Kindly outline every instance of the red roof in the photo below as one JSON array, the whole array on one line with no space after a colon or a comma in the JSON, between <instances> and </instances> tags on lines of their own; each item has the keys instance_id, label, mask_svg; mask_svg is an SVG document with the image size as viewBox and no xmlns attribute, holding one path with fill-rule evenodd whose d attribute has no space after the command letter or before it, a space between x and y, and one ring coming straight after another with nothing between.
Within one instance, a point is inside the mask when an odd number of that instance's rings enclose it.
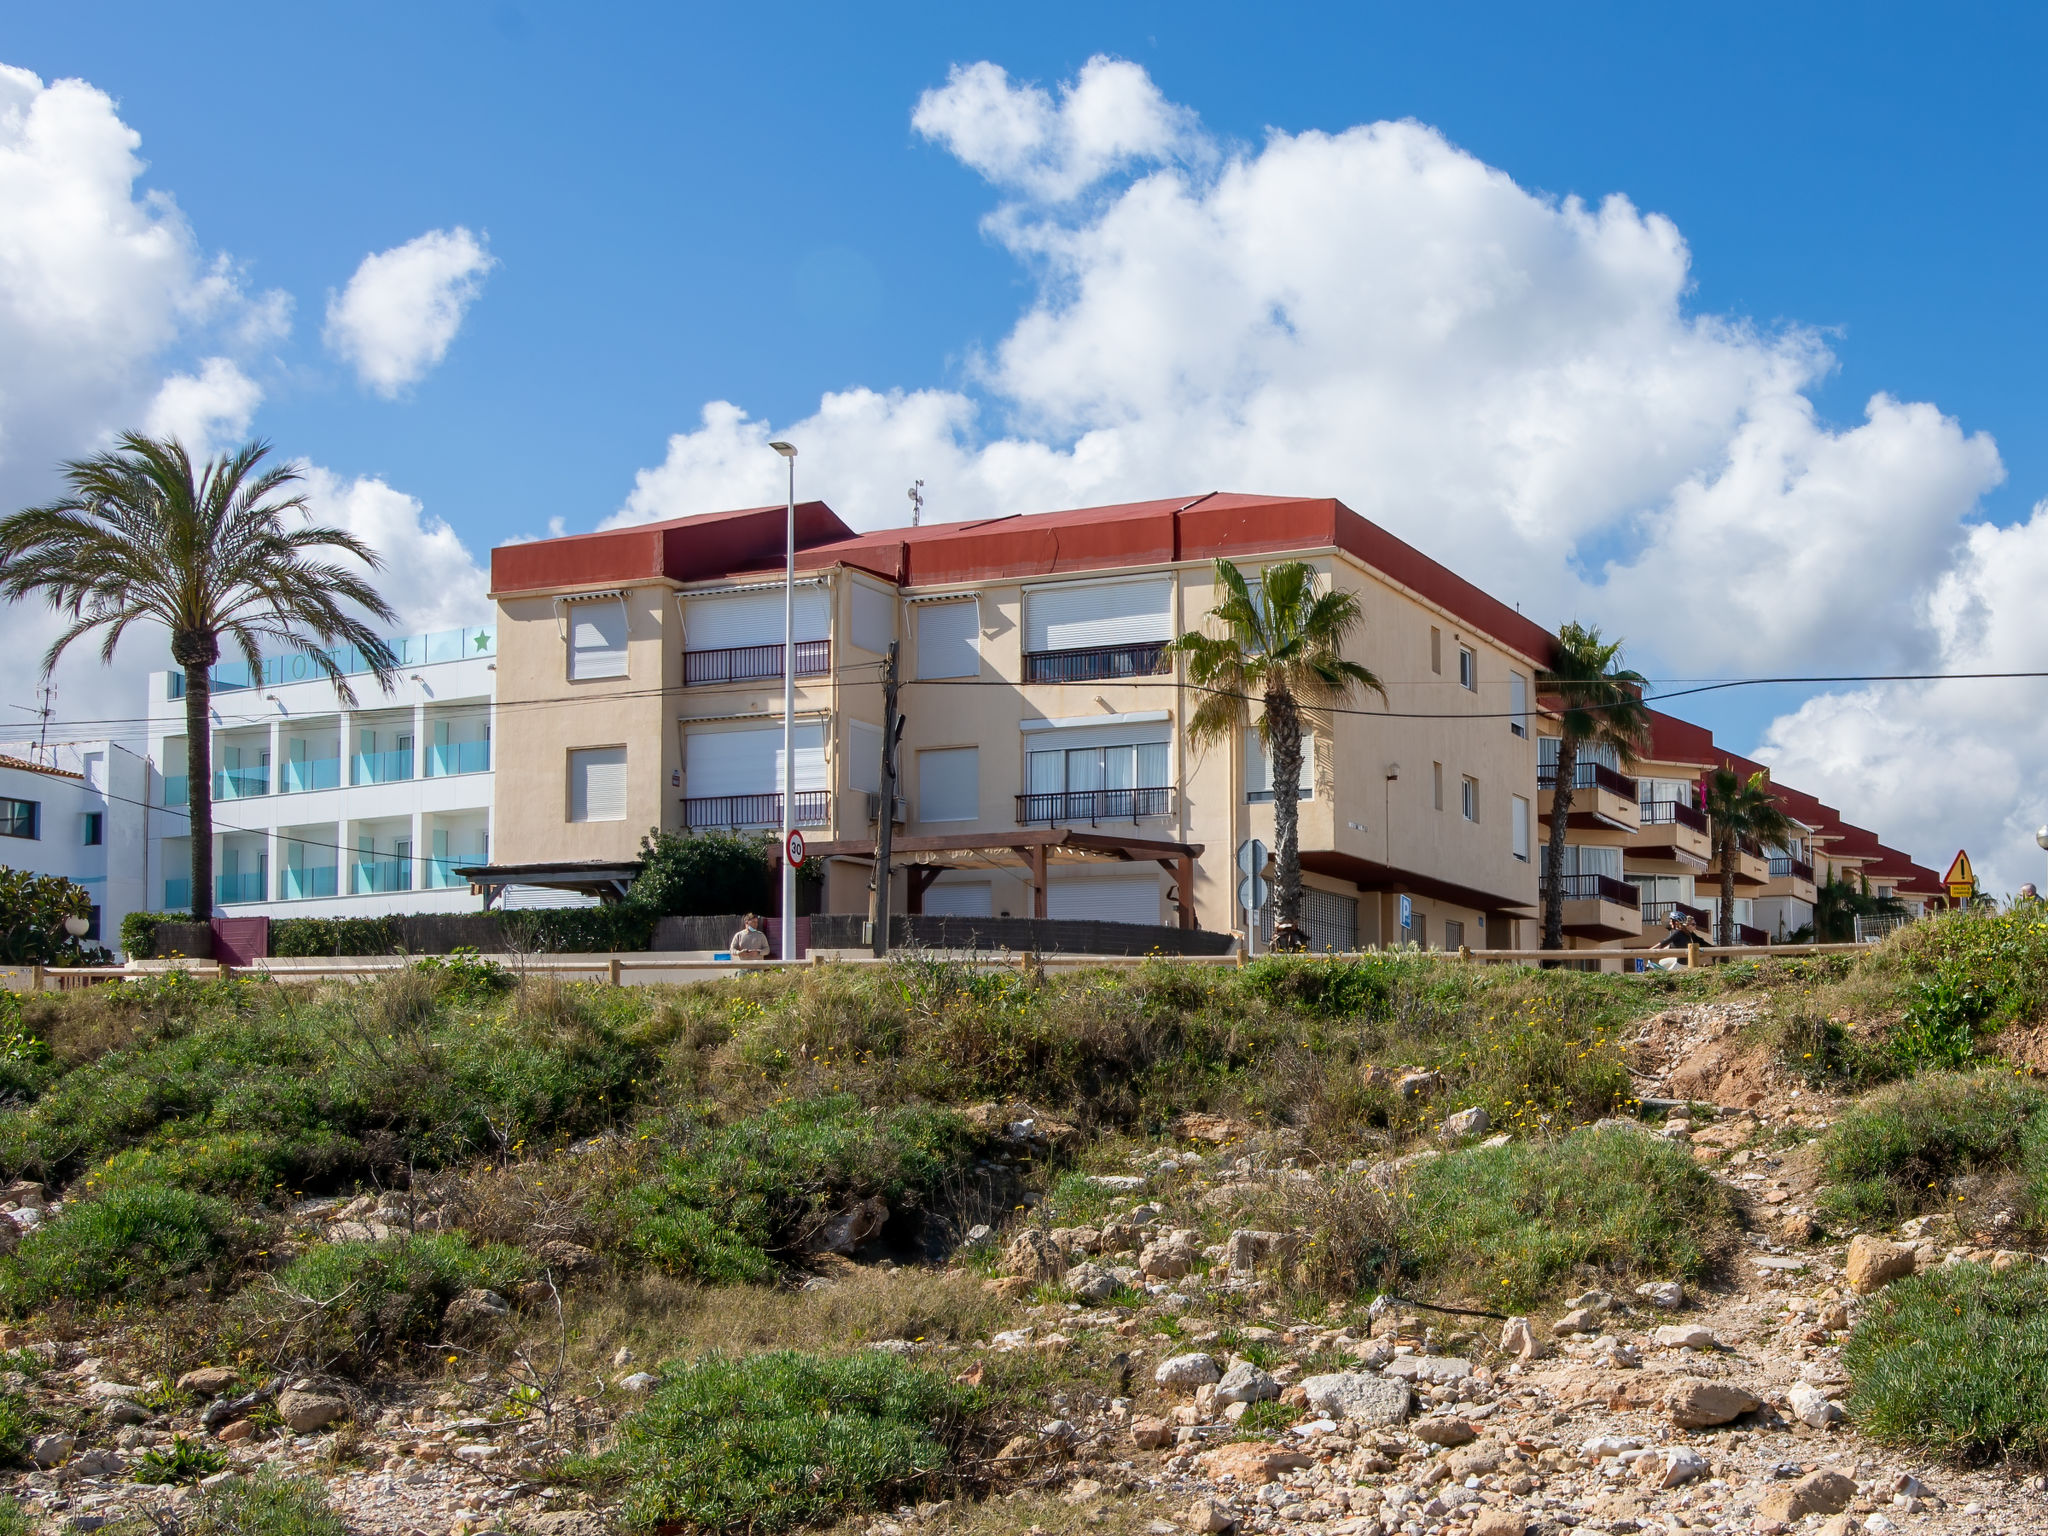
<instances>
[{"instance_id":1,"label":"red roof","mask_svg":"<svg viewBox=\"0 0 2048 1536\"><path fill-rule=\"evenodd\" d=\"M1540 663L1548 663L1554 639L1546 629L1333 499L1221 493L855 534L824 503L800 503L797 564L807 571L845 564L901 585L922 586L1049 576L1216 557L1239 559L1335 546L1436 604L1474 630ZM501 547L491 554L494 596L656 579L698 581L780 570L783 550L783 507L732 511Z\"/></svg>"}]
</instances>

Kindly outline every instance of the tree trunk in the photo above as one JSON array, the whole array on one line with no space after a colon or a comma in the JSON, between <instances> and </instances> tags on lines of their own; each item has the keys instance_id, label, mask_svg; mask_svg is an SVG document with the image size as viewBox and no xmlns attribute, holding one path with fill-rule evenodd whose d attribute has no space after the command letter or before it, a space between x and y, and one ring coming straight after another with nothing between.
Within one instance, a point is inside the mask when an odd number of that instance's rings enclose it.
<instances>
[{"instance_id":1,"label":"tree trunk","mask_svg":"<svg viewBox=\"0 0 2048 1536\"><path fill-rule=\"evenodd\" d=\"M1734 945L1735 939L1735 926L1732 912L1735 884L1736 837L1732 832L1723 838L1720 856L1720 910L1718 928L1718 942L1724 946Z\"/></svg>"},{"instance_id":2,"label":"tree trunk","mask_svg":"<svg viewBox=\"0 0 2048 1536\"><path fill-rule=\"evenodd\" d=\"M1544 854L1543 931L1539 947L1548 950L1561 950L1563 946L1563 870L1568 822L1573 802L1578 742L1576 738L1565 736L1560 738L1553 785L1552 819Z\"/></svg>"},{"instance_id":3,"label":"tree trunk","mask_svg":"<svg viewBox=\"0 0 2048 1536\"><path fill-rule=\"evenodd\" d=\"M1299 851L1298 809L1302 764L1300 716L1291 697L1285 694L1267 694L1265 704L1267 739L1272 751L1277 872L1276 913L1273 944L1276 949L1305 949L1306 941L1300 929L1302 897Z\"/></svg>"},{"instance_id":4,"label":"tree trunk","mask_svg":"<svg viewBox=\"0 0 2048 1536\"><path fill-rule=\"evenodd\" d=\"M208 922L212 916L214 891L211 802L210 668L218 659L218 639L205 633L191 632L173 636L172 656L184 670L185 684L191 907L195 921Z\"/></svg>"}]
</instances>

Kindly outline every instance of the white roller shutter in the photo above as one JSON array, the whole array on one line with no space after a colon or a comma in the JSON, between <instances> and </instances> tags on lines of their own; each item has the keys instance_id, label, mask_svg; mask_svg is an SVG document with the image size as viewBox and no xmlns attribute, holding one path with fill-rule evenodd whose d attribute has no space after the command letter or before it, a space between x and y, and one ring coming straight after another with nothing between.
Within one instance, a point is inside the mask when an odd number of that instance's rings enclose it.
<instances>
[{"instance_id":1,"label":"white roller shutter","mask_svg":"<svg viewBox=\"0 0 2048 1536\"><path fill-rule=\"evenodd\" d=\"M627 623L624 599L616 597L568 604L568 619L570 638L570 678L580 680L627 675Z\"/></svg>"},{"instance_id":2,"label":"white roller shutter","mask_svg":"<svg viewBox=\"0 0 2048 1536\"><path fill-rule=\"evenodd\" d=\"M693 729L685 737L685 795L691 799L777 793L782 789L782 729L779 725L763 729L714 731ZM822 723L807 722L794 727L797 791L827 789Z\"/></svg>"},{"instance_id":3,"label":"white roller shutter","mask_svg":"<svg viewBox=\"0 0 2048 1536\"><path fill-rule=\"evenodd\" d=\"M765 645L780 645L784 637L784 593L766 589L726 596L693 597L686 600L684 647L690 651L720 650ZM795 592L795 639L800 642L828 639L830 634L828 593L818 586L799 586Z\"/></svg>"},{"instance_id":4,"label":"white roller shutter","mask_svg":"<svg viewBox=\"0 0 2048 1536\"><path fill-rule=\"evenodd\" d=\"M951 882L941 879L926 890L923 896L924 915L978 917L992 916L992 883L988 881L973 882L969 881Z\"/></svg>"},{"instance_id":5,"label":"white roller shutter","mask_svg":"<svg viewBox=\"0 0 2048 1536\"><path fill-rule=\"evenodd\" d=\"M627 812L627 748L619 747L577 750L570 753L570 820L574 822L611 821L625 820Z\"/></svg>"},{"instance_id":6,"label":"white roller shutter","mask_svg":"<svg viewBox=\"0 0 2048 1536\"><path fill-rule=\"evenodd\" d=\"M975 600L924 605L919 608L917 624L917 676L921 679L972 677L979 672L977 641L979 630L979 605Z\"/></svg>"},{"instance_id":7,"label":"white roller shutter","mask_svg":"<svg viewBox=\"0 0 2048 1536\"><path fill-rule=\"evenodd\" d=\"M860 721L850 723L849 748L852 755L848 768L848 780L852 789L878 793L881 788L883 732L879 727Z\"/></svg>"},{"instance_id":8,"label":"white roller shutter","mask_svg":"<svg viewBox=\"0 0 2048 1536\"><path fill-rule=\"evenodd\" d=\"M1033 589L1026 593L1026 650L1034 652L1111 647L1172 639L1171 578L1160 577L1108 583L1083 582Z\"/></svg>"},{"instance_id":9,"label":"white roller shutter","mask_svg":"<svg viewBox=\"0 0 2048 1536\"><path fill-rule=\"evenodd\" d=\"M850 641L857 648L877 653L885 652L894 635L894 611L897 603L893 594L859 580L850 582Z\"/></svg>"},{"instance_id":10,"label":"white roller shutter","mask_svg":"<svg viewBox=\"0 0 2048 1536\"><path fill-rule=\"evenodd\" d=\"M976 820L979 816L978 747L924 750L918 753L918 819L923 822Z\"/></svg>"},{"instance_id":11,"label":"white roller shutter","mask_svg":"<svg viewBox=\"0 0 2048 1536\"><path fill-rule=\"evenodd\" d=\"M1125 876L1103 877L1077 876L1050 881L1047 892L1048 916L1058 919L1080 919L1153 925L1161 924L1160 884L1157 876Z\"/></svg>"}]
</instances>

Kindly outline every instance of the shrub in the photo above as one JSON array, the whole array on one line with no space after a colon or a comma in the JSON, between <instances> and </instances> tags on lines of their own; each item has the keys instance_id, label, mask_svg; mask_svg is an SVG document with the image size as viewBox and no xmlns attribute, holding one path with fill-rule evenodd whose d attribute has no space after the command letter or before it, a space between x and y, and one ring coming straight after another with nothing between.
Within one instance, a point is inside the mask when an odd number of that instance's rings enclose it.
<instances>
[{"instance_id":1,"label":"shrub","mask_svg":"<svg viewBox=\"0 0 2048 1536\"><path fill-rule=\"evenodd\" d=\"M1559 1141L1473 1148L1411 1164L1406 1189L1397 1191L1403 1268L1424 1281L1524 1307L1581 1265L1594 1266L1618 1277L1698 1278L1715 1267L1732 1238L1737 1219L1730 1195L1691 1159L1686 1148L1634 1130L1584 1128Z\"/></svg>"},{"instance_id":2,"label":"shrub","mask_svg":"<svg viewBox=\"0 0 2048 1536\"><path fill-rule=\"evenodd\" d=\"M438 1336L448 1303L472 1288L506 1292L535 1272L532 1260L520 1250L497 1244L474 1244L461 1233L412 1234L383 1241L317 1244L291 1263L269 1288L244 1293L243 1305L255 1311L260 1328L283 1337L290 1348L309 1351L330 1362L365 1367L383 1355L429 1343Z\"/></svg>"},{"instance_id":3,"label":"shrub","mask_svg":"<svg viewBox=\"0 0 2048 1536\"><path fill-rule=\"evenodd\" d=\"M0 865L0 963L15 965L77 963L81 957L80 944L62 926L68 917L89 917L94 903L87 889L61 876L45 875Z\"/></svg>"},{"instance_id":4,"label":"shrub","mask_svg":"<svg viewBox=\"0 0 2048 1536\"><path fill-rule=\"evenodd\" d=\"M592 953L612 951L644 951L650 947L655 917L653 910L632 904L609 904L595 907L521 910L501 914L500 929L508 943L526 951L557 953Z\"/></svg>"},{"instance_id":5,"label":"shrub","mask_svg":"<svg viewBox=\"0 0 2048 1536\"><path fill-rule=\"evenodd\" d=\"M226 1468L229 1456L223 1451L189 1439L182 1435L175 1435L168 1448L149 1448L137 1460L134 1478L139 1483L171 1485L197 1482Z\"/></svg>"},{"instance_id":6,"label":"shrub","mask_svg":"<svg viewBox=\"0 0 2048 1536\"><path fill-rule=\"evenodd\" d=\"M1852 1382L1850 1407L1861 1433L1882 1443L1919 1446L1946 1456L1977 1458L1998 1455L2035 1460L2048 1453L2048 1269L2028 1263L2000 1272L1975 1264L1957 1264L1898 1281L1874 1297L1842 1354Z\"/></svg>"},{"instance_id":7,"label":"shrub","mask_svg":"<svg viewBox=\"0 0 2048 1536\"><path fill-rule=\"evenodd\" d=\"M181 1525L187 1536L350 1536L345 1520L330 1508L319 1480L312 1478L279 1478L266 1468L250 1478L233 1480L202 1493L192 1515Z\"/></svg>"},{"instance_id":8,"label":"shrub","mask_svg":"<svg viewBox=\"0 0 2048 1536\"><path fill-rule=\"evenodd\" d=\"M689 1127L683 1145L664 1154L654 1169L624 1194L629 1244L667 1271L716 1283L766 1279L773 1271L769 1255L797 1248L848 1200L880 1195L894 1211L930 1202L947 1176L972 1156L973 1134L963 1120L947 1111L912 1106L871 1115L850 1094L786 1103L722 1129Z\"/></svg>"},{"instance_id":9,"label":"shrub","mask_svg":"<svg viewBox=\"0 0 2048 1536\"><path fill-rule=\"evenodd\" d=\"M190 923L196 920L191 912L160 912L137 910L125 914L120 925L120 942L122 950L131 959L147 959L156 957L157 931L160 925L171 923Z\"/></svg>"},{"instance_id":10,"label":"shrub","mask_svg":"<svg viewBox=\"0 0 2048 1536\"><path fill-rule=\"evenodd\" d=\"M622 1422L616 1449L574 1468L585 1477L625 1481L624 1514L629 1528L770 1531L912 1499L919 1484L932 1484L948 1465L977 1397L935 1373L872 1350L837 1359L784 1351L737 1358L711 1353L665 1375L644 1409Z\"/></svg>"},{"instance_id":11,"label":"shrub","mask_svg":"<svg viewBox=\"0 0 2048 1536\"><path fill-rule=\"evenodd\" d=\"M114 1296L139 1299L163 1292L177 1282L208 1282L242 1243L247 1231L226 1202L161 1185L141 1184L67 1204L65 1210L24 1237L15 1253L0 1259L0 1303L18 1315L60 1300L84 1303Z\"/></svg>"},{"instance_id":12,"label":"shrub","mask_svg":"<svg viewBox=\"0 0 2048 1536\"><path fill-rule=\"evenodd\" d=\"M1931 1072L1873 1092L1851 1108L1822 1138L1822 1167L1832 1186L1822 1197L1823 1208L1850 1220L1895 1219L1944 1203L1943 1182L1975 1172L2013 1167L2028 1159L2029 1128L2040 1120L2048 1095L2003 1071L1985 1070L1969 1073Z\"/></svg>"},{"instance_id":13,"label":"shrub","mask_svg":"<svg viewBox=\"0 0 2048 1536\"><path fill-rule=\"evenodd\" d=\"M38 1415L25 1399L15 1393L0 1393L0 1464L15 1465L26 1463L29 1443L41 1423ZM6 1536L10 1528L5 1522L4 1515L7 1505L0 1502L0 1536Z\"/></svg>"},{"instance_id":14,"label":"shrub","mask_svg":"<svg viewBox=\"0 0 2048 1536\"><path fill-rule=\"evenodd\" d=\"M397 924L391 916L292 918L274 920L270 927L269 949L272 956L300 958L394 954L399 949Z\"/></svg>"},{"instance_id":15,"label":"shrub","mask_svg":"<svg viewBox=\"0 0 2048 1536\"><path fill-rule=\"evenodd\" d=\"M774 840L766 834L750 835L712 829L685 836L653 829L643 838L640 850L642 870L630 889L629 902L657 915L713 915L766 911L778 905L769 861Z\"/></svg>"},{"instance_id":16,"label":"shrub","mask_svg":"<svg viewBox=\"0 0 2048 1536\"><path fill-rule=\"evenodd\" d=\"M0 1495L0 1536L34 1536L35 1524L29 1515L14 1498Z\"/></svg>"}]
</instances>

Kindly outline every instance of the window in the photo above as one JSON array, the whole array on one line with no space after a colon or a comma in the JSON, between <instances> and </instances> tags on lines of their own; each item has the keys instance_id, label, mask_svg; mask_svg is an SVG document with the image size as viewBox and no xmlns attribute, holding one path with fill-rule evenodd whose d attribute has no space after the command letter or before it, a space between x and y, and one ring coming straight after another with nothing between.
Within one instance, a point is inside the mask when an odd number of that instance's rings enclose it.
<instances>
[{"instance_id":1,"label":"window","mask_svg":"<svg viewBox=\"0 0 2048 1536\"><path fill-rule=\"evenodd\" d=\"M627 813L626 776L627 750L623 745L603 748L572 750L569 754L570 822L623 821Z\"/></svg>"},{"instance_id":2,"label":"window","mask_svg":"<svg viewBox=\"0 0 2048 1536\"><path fill-rule=\"evenodd\" d=\"M1444 808L1443 779L1443 765L1439 762L1432 762L1432 792L1433 808L1439 812Z\"/></svg>"},{"instance_id":3,"label":"window","mask_svg":"<svg viewBox=\"0 0 2048 1536\"><path fill-rule=\"evenodd\" d=\"M877 653L885 652L894 635L894 617L895 601L892 594L862 581L852 580L850 592L850 639L855 647Z\"/></svg>"},{"instance_id":4,"label":"window","mask_svg":"<svg viewBox=\"0 0 2048 1536\"><path fill-rule=\"evenodd\" d=\"M1428 938L1428 920L1425 913L1415 912L1412 919L1412 933L1413 941L1417 946L1425 949L1429 947Z\"/></svg>"},{"instance_id":5,"label":"window","mask_svg":"<svg viewBox=\"0 0 2048 1536\"><path fill-rule=\"evenodd\" d=\"M1026 591L1025 648L1029 653L1113 648L1166 642L1173 637L1171 612L1172 582L1168 576L1106 582L1065 582Z\"/></svg>"},{"instance_id":6,"label":"window","mask_svg":"<svg viewBox=\"0 0 2048 1536\"><path fill-rule=\"evenodd\" d=\"M1442 634L1439 628L1432 626L1430 630L1430 666L1433 673L1441 675L1442 670Z\"/></svg>"},{"instance_id":7,"label":"window","mask_svg":"<svg viewBox=\"0 0 2048 1536\"><path fill-rule=\"evenodd\" d=\"M977 676L979 669L977 645L979 626L979 603L973 600L919 605L917 628L917 678L936 679Z\"/></svg>"},{"instance_id":8,"label":"window","mask_svg":"<svg viewBox=\"0 0 2048 1536\"><path fill-rule=\"evenodd\" d=\"M684 638L685 652L781 647L785 631L785 593L779 583L770 588L693 594L686 599ZM829 594L818 584L800 581L793 593L794 638L799 645L827 640L830 634Z\"/></svg>"},{"instance_id":9,"label":"window","mask_svg":"<svg viewBox=\"0 0 2048 1536\"><path fill-rule=\"evenodd\" d=\"M569 656L569 676L573 681L627 675L627 624L624 597L609 597L568 604Z\"/></svg>"},{"instance_id":10,"label":"window","mask_svg":"<svg viewBox=\"0 0 2048 1536\"><path fill-rule=\"evenodd\" d=\"M1245 737L1245 769L1248 803L1268 803L1274 798L1272 754L1255 731L1248 731ZM1301 780L1297 788L1297 799L1312 800L1315 775L1315 734L1305 729L1301 734Z\"/></svg>"},{"instance_id":11,"label":"window","mask_svg":"<svg viewBox=\"0 0 2048 1536\"><path fill-rule=\"evenodd\" d=\"M1029 795L1075 794L1165 789L1168 784L1168 745L1164 742L1114 746L1097 746L1034 751L1027 753L1027 782ZM1103 796L1106 801L1125 798L1115 794ZM1128 810L1110 814L1136 814Z\"/></svg>"},{"instance_id":12,"label":"window","mask_svg":"<svg viewBox=\"0 0 2048 1536\"><path fill-rule=\"evenodd\" d=\"M1525 863L1529 862L1531 855L1530 799L1522 796L1513 796L1512 801L1511 826L1512 852L1515 859Z\"/></svg>"},{"instance_id":13,"label":"window","mask_svg":"<svg viewBox=\"0 0 2048 1536\"><path fill-rule=\"evenodd\" d=\"M850 762L848 766L848 783L853 790L880 793L882 777L883 732L880 727L859 721L850 723L849 740Z\"/></svg>"},{"instance_id":14,"label":"window","mask_svg":"<svg viewBox=\"0 0 2048 1536\"><path fill-rule=\"evenodd\" d=\"M925 750L918 753L918 816L921 821L971 821L979 818L978 747Z\"/></svg>"},{"instance_id":15,"label":"window","mask_svg":"<svg viewBox=\"0 0 2048 1536\"><path fill-rule=\"evenodd\" d=\"M40 803L29 800L0 797L0 836L39 840L40 833L39 820Z\"/></svg>"},{"instance_id":16,"label":"window","mask_svg":"<svg viewBox=\"0 0 2048 1536\"><path fill-rule=\"evenodd\" d=\"M1446 950L1462 949L1465 943L1464 925L1462 921L1445 919L1443 926L1443 943Z\"/></svg>"},{"instance_id":17,"label":"window","mask_svg":"<svg viewBox=\"0 0 2048 1536\"><path fill-rule=\"evenodd\" d=\"M1462 779L1461 794L1461 806L1463 818L1467 821L1475 823L1479 821L1479 787L1477 779L1467 776Z\"/></svg>"},{"instance_id":18,"label":"window","mask_svg":"<svg viewBox=\"0 0 2048 1536\"><path fill-rule=\"evenodd\" d=\"M1459 685L1471 691L1478 690L1476 656L1471 648L1460 646L1459 651Z\"/></svg>"},{"instance_id":19,"label":"window","mask_svg":"<svg viewBox=\"0 0 2048 1536\"><path fill-rule=\"evenodd\" d=\"M103 841L103 812L87 812L82 815L83 846L101 846Z\"/></svg>"},{"instance_id":20,"label":"window","mask_svg":"<svg viewBox=\"0 0 2048 1536\"><path fill-rule=\"evenodd\" d=\"M1510 673L1510 727L1513 734L1524 738L1528 737L1528 679L1519 673Z\"/></svg>"}]
</instances>

